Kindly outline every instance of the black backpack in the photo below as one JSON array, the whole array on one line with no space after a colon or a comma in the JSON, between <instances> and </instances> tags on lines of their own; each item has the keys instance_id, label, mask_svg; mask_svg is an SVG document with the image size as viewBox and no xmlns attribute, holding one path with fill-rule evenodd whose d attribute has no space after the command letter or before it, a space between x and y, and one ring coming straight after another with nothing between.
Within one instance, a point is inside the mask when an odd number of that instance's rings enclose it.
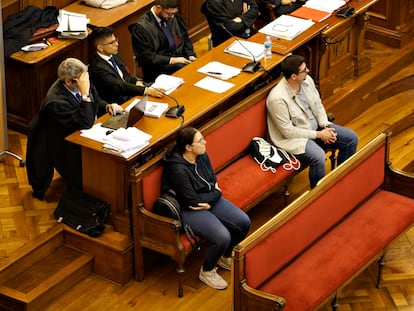
<instances>
[{"instance_id":1,"label":"black backpack","mask_svg":"<svg viewBox=\"0 0 414 311\"><path fill-rule=\"evenodd\" d=\"M96 237L102 234L105 228L104 222L105 222L109 214L109 206L107 203L85 193L75 187L67 186L64 191L60 200L54 212L54 216L57 221L65 224L78 231L86 234L92 237Z\"/></svg>"},{"instance_id":2,"label":"black backpack","mask_svg":"<svg viewBox=\"0 0 414 311\"><path fill-rule=\"evenodd\" d=\"M179 203L175 196L177 196L173 190L168 190L155 200L152 211L156 214L177 220L179 222L181 230L185 233L192 247L195 251L199 251L200 249L197 238L192 229L188 224L184 224L182 220L181 213L181 208Z\"/></svg>"}]
</instances>

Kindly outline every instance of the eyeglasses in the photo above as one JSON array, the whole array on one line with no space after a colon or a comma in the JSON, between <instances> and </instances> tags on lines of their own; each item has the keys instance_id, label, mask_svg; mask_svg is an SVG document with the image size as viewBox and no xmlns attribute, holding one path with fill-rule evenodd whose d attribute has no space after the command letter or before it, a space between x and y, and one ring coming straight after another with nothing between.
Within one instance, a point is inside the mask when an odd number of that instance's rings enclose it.
<instances>
[{"instance_id":1,"label":"eyeglasses","mask_svg":"<svg viewBox=\"0 0 414 311\"><path fill-rule=\"evenodd\" d=\"M111 45L113 46L119 44L118 38L115 38L115 39L107 43L101 43L101 45Z\"/></svg>"},{"instance_id":2,"label":"eyeglasses","mask_svg":"<svg viewBox=\"0 0 414 311\"><path fill-rule=\"evenodd\" d=\"M202 144L202 145L206 143L206 141L204 137L202 136L199 140L192 143L192 145L195 144Z\"/></svg>"},{"instance_id":3,"label":"eyeglasses","mask_svg":"<svg viewBox=\"0 0 414 311\"><path fill-rule=\"evenodd\" d=\"M302 70L298 71L298 74L305 73L309 71L309 69L307 66Z\"/></svg>"},{"instance_id":4,"label":"eyeglasses","mask_svg":"<svg viewBox=\"0 0 414 311\"><path fill-rule=\"evenodd\" d=\"M172 12L171 11L167 11L167 9L162 8L161 11L163 11L166 15L168 17L172 17L178 13L178 9L174 9L176 10Z\"/></svg>"}]
</instances>

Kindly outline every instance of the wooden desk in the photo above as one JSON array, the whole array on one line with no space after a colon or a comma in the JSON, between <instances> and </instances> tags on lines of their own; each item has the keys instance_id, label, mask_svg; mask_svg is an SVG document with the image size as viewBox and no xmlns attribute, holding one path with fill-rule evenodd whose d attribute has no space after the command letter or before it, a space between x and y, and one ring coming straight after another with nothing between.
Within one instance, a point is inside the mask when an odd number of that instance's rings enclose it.
<instances>
[{"instance_id":1,"label":"wooden desk","mask_svg":"<svg viewBox=\"0 0 414 311\"><path fill-rule=\"evenodd\" d=\"M131 43L131 36L128 29L129 25L137 21L139 17L151 7L155 0L147 0L131 1L117 7L108 10L85 5L82 0L78 0L69 5L64 8L65 10L77 13L85 14L90 20L89 24L98 27L107 27L109 26L113 28L118 38L120 44L119 47L119 52L122 56L126 64L132 73L135 65L133 58L134 55ZM90 43L90 51L94 51L94 47Z\"/></svg>"},{"instance_id":2,"label":"wooden desk","mask_svg":"<svg viewBox=\"0 0 414 311\"><path fill-rule=\"evenodd\" d=\"M61 61L68 57L76 57L87 63L89 62L89 55L94 49L88 40L75 40L66 39L57 41L53 46L42 51L26 53L18 52L5 60L7 107L9 128L27 134L29 122L39 110L40 104L47 91L56 78L56 70ZM70 11L85 14L90 20L90 24L97 26L109 26L113 27L119 39L120 45L119 51L131 72L134 72L135 63L133 58L134 54L131 44L131 36L128 30L128 25L132 24L153 4L155 0L142 0L132 1L118 7L108 10L91 7L83 4L81 0L59 0L49 4ZM193 38L200 38L208 33L208 27L203 15L199 12L194 14L194 9L202 0L180 0L180 11L190 27L189 31ZM22 9L31 3L24 2L19 6L6 6L7 14L12 14L14 10Z\"/></svg>"},{"instance_id":3,"label":"wooden desk","mask_svg":"<svg viewBox=\"0 0 414 311\"><path fill-rule=\"evenodd\" d=\"M154 0L141 0L131 1L117 7L107 10L88 6L84 4L82 0L78 0L65 7L65 10L73 12L85 14L90 20L91 25L99 27L105 27L109 26L114 28L119 40L119 52L122 56L126 64L132 73L135 65L130 33L127 26L136 22L140 16L144 14L154 4ZM194 12L197 5L201 5L201 0L179 0L179 7L180 11L189 28L189 34L193 40L197 40L208 33L208 27L203 15L202 15L198 6L198 12ZM91 51L95 50L91 45Z\"/></svg>"},{"instance_id":4,"label":"wooden desk","mask_svg":"<svg viewBox=\"0 0 414 311\"><path fill-rule=\"evenodd\" d=\"M371 67L369 59L364 54L364 39L365 31L368 19L367 10L373 5L380 0L351 0L348 5L354 8L355 12L353 16L347 19L341 18L334 15L319 23L316 23L311 27L294 39L290 41L276 38L272 38L272 51L284 55L291 53L303 55L306 59L312 76L318 84L321 94L325 98L333 95L335 89L341 86L347 81L359 76L368 71ZM257 42L264 42L266 36L260 32L251 37L251 40Z\"/></svg>"},{"instance_id":5,"label":"wooden desk","mask_svg":"<svg viewBox=\"0 0 414 311\"><path fill-rule=\"evenodd\" d=\"M50 87L57 78L57 69L59 64L67 57L75 57L85 61L87 60L87 47L84 40L66 39L58 39L53 45L41 51L29 52L19 51L11 55L11 58L5 58L6 93L7 103L7 116L9 127L22 133L27 134L29 122L35 115L39 109L41 102Z\"/></svg>"},{"instance_id":6,"label":"wooden desk","mask_svg":"<svg viewBox=\"0 0 414 311\"><path fill-rule=\"evenodd\" d=\"M156 154L162 151L165 146L174 140L174 135L181 125L181 119L172 119L162 116L160 119L145 117L136 124L138 128L152 135L150 145L140 152L126 159L103 153L101 143L82 137L79 131L67 137L67 140L82 147L83 179L84 190L108 202L111 206L111 215L109 222L114 225L116 231L130 235L129 177L129 168L143 163ZM174 74L184 79L184 84L171 94L180 104L185 106L184 121L185 126L190 125L198 127L214 117L222 111L246 96L246 86L258 79L264 72L260 72L253 74L243 73L227 81L236 85L220 95L194 86L193 84L206 76L196 70L212 61L217 61L240 68L249 60L224 53L224 49L235 40L230 39ZM269 70L281 62L285 56L274 54L271 60L266 61L265 68ZM165 96L161 99L151 99L170 103L170 106L176 104L174 100ZM105 120L109 115L101 117L97 122Z\"/></svg>"},{"instance_id":7,"label":"wooden desk","mask_svg":"<svg viewBox=\"0 0 414 311\"><path fill-rule=\"evenodd\" d=\"M328 19L330 26L322 31L320 35L310 42L309 47L313 52L311 65L312 74L319 83L319 87L322 97L326 98L334 94L335 89L342 86L345 82L360 76L371 69L371 63L364 51L364 41L365 33L369 17L367 13L370 7L380 0L352 0L348 4L355 9L355 13L350 19L344 19L336 16L332 16ZM313 71L312 67L316 68Z\"/></svg>"}]
</instances>

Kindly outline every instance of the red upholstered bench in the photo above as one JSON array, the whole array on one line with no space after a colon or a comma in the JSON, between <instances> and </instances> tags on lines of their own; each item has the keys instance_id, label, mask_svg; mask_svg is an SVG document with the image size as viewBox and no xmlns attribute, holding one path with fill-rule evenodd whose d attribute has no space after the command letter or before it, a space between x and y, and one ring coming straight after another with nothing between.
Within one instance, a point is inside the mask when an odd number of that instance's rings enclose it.
<instances>
[{"instance_id":1,"label":"red upholstered bench","mask_svg":"<svg viewBox=\"0 0 414 311\"><path fill-rule=\"evenodd\" d=\"M265 98L271 85L258 92L222 113L200 129L207 141L207 150L214 168L217 173L218 181L224 196L243 210L247 210L276 190L278 185L286 186L295 171L288 171L281 167L277 169L276 173L269 172L263 172L247 151L249 144L254 136L264 137L267 131ZM151 213L153 203L160 194L160 190L162 170L162 154L132 171L131 175L132 189L133 223L135 251L135 276L136 280L143 280L144 274L142 248L148 248L167 255L177 262L177 270L180 274L178 295L183 296L183 290L181 278L184 271L184 264L186 257L191 252L191 247L185 235L181 233L177 221Z\"/></svg>"},{"instance_id":2,"label":"red upholstered bench","mask_svg":"<svg viewBox=\"0 0 414 311\"><path fill-rule=\"evenodd\" d=\"M414 221L414 176L393 170L388 162L388 135L383 132L338 168L330 173L313 189L304 194L235 247L233 255L234 265L233 281L234 291L234 310L285 310L296 311L315 310L333 297L333 310L337 306L335 294L340 287L362 271L375 260L382 259L384 249L392 242L410 228ZM379 283L382 264L379 264L378 281Z\"/></svg>"}]
</instances>

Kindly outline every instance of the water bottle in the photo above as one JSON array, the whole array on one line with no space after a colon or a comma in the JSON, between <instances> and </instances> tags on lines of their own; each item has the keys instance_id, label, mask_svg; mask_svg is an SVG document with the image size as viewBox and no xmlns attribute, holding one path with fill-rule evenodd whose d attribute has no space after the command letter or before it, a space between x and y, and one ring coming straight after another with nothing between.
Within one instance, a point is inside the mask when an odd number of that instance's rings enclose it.
<instances>
[{"instance_id":1,"label":"water bottle","mask_svg":"<svg viewBox=\"0 0 414 311\"><path fill-rule=\"evenodd\" d=\"M264 58L267 59L271 59L272 57L272 42L270 36L266 36L266 39L264 43Z\"/></svg>"}]
</instances>

